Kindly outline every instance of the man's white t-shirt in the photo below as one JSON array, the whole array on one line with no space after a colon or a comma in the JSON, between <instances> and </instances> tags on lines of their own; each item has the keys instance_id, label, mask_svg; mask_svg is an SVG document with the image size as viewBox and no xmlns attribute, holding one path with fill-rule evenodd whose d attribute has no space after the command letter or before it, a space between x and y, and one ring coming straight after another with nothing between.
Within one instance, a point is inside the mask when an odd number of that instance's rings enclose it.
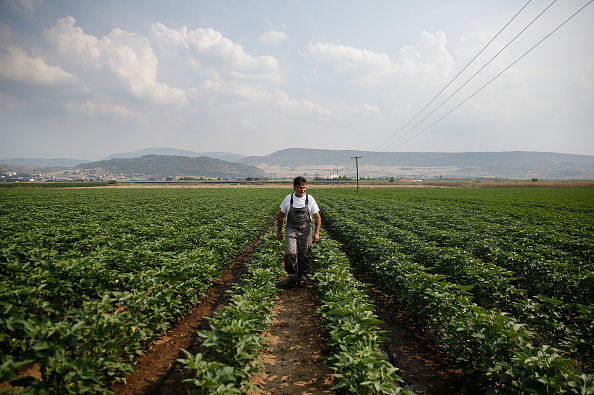
<instances>
[{"instance_id":1,"label":"man's white t-shirt","mask_svg":"<svg viewBox=\"0 0 594 395\"><path fill-rule=\"evenodd\" d=\"M301 197L297 197L294 193L286 196L280 206L281 211L286 214L290 208L290 204L291 196L293 196L293 208L301 208L305 207L306 194ZM308 197L308 206L310 213L310 217L319 212L319 208L315 200L311 195L307 195Z\"/></svg>"}]
</instances>

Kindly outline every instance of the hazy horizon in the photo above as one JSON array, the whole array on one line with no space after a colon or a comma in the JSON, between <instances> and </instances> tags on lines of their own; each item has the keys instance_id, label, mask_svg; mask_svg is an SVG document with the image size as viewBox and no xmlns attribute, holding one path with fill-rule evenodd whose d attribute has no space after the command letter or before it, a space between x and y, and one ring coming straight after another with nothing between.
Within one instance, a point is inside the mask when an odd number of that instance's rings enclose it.
<instances>
[{"instance_id":1,"label":"hazy horizon","mask_svg":"<svg viewBox=\"0 0 594 395\"><path fill-rule=\"evenodd\" d=\"M0 9L0 158L76 158L90 160L149 147L175 147L197 152L227 152L260 157L292 146L323 149L405 152L489 152L529 151L594 155L594 50L594 6L587 6L552 34L555 29L588 2L557 2L528 26L550 3L536 0L524 5L510 0L398 2L383 0L361 3L352 1L294 2L284 1L202 2L115 1L85 2L30 0L3 0ZM463 70L483 48L477 59Z\"/></svg>"}]
</instances>

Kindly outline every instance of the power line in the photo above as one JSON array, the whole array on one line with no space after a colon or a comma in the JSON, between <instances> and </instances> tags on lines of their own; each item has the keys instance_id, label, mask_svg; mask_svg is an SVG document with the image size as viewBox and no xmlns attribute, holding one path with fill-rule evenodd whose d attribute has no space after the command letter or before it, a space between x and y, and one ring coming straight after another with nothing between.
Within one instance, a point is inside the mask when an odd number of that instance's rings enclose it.
<instances>
[{"instance_id":1,"label":"power line","mask_svg":"<svg viewBox=\"0 0 594 395\"><path fill-rule=\"evenodd\" d=\"M554 4L557 0L552 0L554 1L550 4L535 18L524 28L510 41L499 51L484 65L475 73L462 85L455 91L449 96L438 106L414 126L392 143L385 149L389 149L394 144L400 140L413 130L429 117L433 114L440 108L473 79L483 70L498 56L521 35Z\"/></svg>"},{"instance_id":2,"label":"power line","mask_svg":"<svg viewBox=\"0 0 594 395\"><path fill-rule=\"evenodd\" d=\"M459 104L441 117L437 120L407 140L393 148L397 148L401 146L419 135L431 127L444 118L473 97L493 81L514 65L559 29L580 12L594 0L591 0L587 3L553 30L537 43L517 59L502 71L485 84L466 99Z\"/></svg>"},{"instance_id":3,"label":"power line","mask_svg":"<svg viewBox=\"0 0 594 395\"><path fill-rule=\"evenodd\" d=\"M517 59L485 84L471 95L434 122L411 137L395 147L393 145L404 137L440 108L478 74L504 50L513 42L545 12L557 1L555 0L550 4L519 33L503 48L461 86L435 109L409 130L386 148L398 148L411 140L430 128L450 114L477 94L519 61L579 13L590 4L593 0L589 1L583 6L553 30ZM528 4L529 0L516 14L478 54L467 64L461 72L460 72L420 111L405 125L396 133L371 153L371 156L377 155L383 153L376 150L385 145L417 117L421 113L464 71L493 41L517 16ZM346 162L342 170L344 172L351 162ZM357 164L357 180L358 178L358 162Z\"/></svg>"},{"instance_id":4,"label":"power line","mask_svg":"<svg viewBox=\"0 0 594 395\"><path fill-rule=\"evenodd\" d=\"M504 26L479 52L449 83L426 105L409 121L400 129L385 142L372 151L379 151L381 147L388 143L391 140L410 124L415 119L441 95L460 75L463 72L469 67L472 62L477 59L477 58L503 31L524 9L532 0L529 0Z\"/></svg>"},{"instance_id":5,"label":"power line","mask_svg":"<svg viewBox=\"0 0 594 395\"><path fill-rule=\"evenodd\" d=\"M391 146L409 133L442 106L455 94L480 72L506 48L516 39L556 2L555 0L548 6L519 33L501 50L459 88L428 115L425 117L412 128L387 147L390 148L398 148L408 142L433 126L458 108L473 97L497 78L505 72L549 37L590 4L593 0L591 0L583 6L563 22L517 59L462 102L425 128L408 139L395 147ZM385 145L397 135L431 104L438 97L450 86L453 82L493 41L517 16L530 2L529 0L514 16L489 42L439 93L404 126L391 137L372 152L369 156L375 156L384 152L377 152L378 149ZM352 162L346 162L342 170L345 171L352 165Z\"/></svg>"}]
</instances>

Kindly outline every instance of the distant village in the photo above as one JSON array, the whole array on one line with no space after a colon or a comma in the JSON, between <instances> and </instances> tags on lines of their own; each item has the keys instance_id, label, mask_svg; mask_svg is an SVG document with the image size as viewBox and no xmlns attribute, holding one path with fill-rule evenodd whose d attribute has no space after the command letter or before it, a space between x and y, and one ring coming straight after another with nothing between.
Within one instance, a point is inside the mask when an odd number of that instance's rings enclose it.
<instances>
[{"instance_id":1,"label":"distant village","mask_svg":"<svg viewBox=\"0 0 594 395\"><path fill-rule=\"evenodd\" d=\"M33 173L9 171L10 172L0 172L0 182L97 182L120 181L177 181L192 180L211 179L206 177L192 177L182 176L160 177L151 177L140 174L133 175L125 174L116 175L110 174L98 174L93 171L85 170L75 170L71 171L67 170L65 171L50 173ZM218 178L222 180L268 181L270 179L263 177L249 177L245 178Z\"/></svg>"},{"instance_id":2,"label":"distant village","mask_svg":"<svg viewBox=\"0 0 594 395\"><path fill-rule=\"evenodd\" d=\"M31 173L11 171L0 173L0 182L54 182L77 181L110 181L135 180L144 181L148 180L146 177L140 176L131 177L122 175L120 176L95 174L94 172L82 171L66 171L51 173Z\"/></svg>"},{"instance_id":3,"label":"distant village","mask_svg":"<svg viewBox=\"0 0 594 395\"><path fill-rule=\"evenodd\" d=\"M32 173L9 171L11 172L0 172L0 182L93 182L152 181L180 181L203 180L211 180L214 178L202 177L172 176L170 177L151 177L140 174L133 175L125 174L116 175L110 174L98 174L93 171L85 170L65 170L65 171L50 173ZM304 172L305 176L311 177L312 180L318 180L345 181L352 180L355 178L344 176L339 177L333 173L328 177L322 177L317 173L313 176ZM244 177L239 178L216 178L217 180L230 181L240 181L257 182L270 181L268 177ZM390 181L424 181L421 179L415 179L408 177L399 177L396 179L393 177L368 177L367 179L382 179ZM272 179L278 179L273 175ZM365 176L359 179L366 179Z\"/></svg>"}]
</instances>

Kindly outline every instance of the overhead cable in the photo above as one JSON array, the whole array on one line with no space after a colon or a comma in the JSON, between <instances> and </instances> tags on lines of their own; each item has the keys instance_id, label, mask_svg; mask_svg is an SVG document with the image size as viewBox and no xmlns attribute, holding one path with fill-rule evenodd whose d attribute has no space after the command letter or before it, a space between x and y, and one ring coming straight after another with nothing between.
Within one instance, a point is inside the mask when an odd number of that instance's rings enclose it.
<instances>
[{"instance_id":1,"label":"overhead cable","mask_svg":"<svg viewBox=\"0 0 594 395\"><path fill-rule=\"evenodd\" d=\"M478 57L503 31L524 9L532 0L529 0L505 25L478 53L443 89L408 122L385 142L373 150L374 152L378 151L404 129L426 109L462 74Z\"/></svg>"},{"instance_id":2,"label":"overhead cable","mask_svg":"<svg viewBox=\"0 0 594 395\"><path fill-rule=\"evenodd\" d=\"M400 140L423 122L437 111L457 93L463 88L471 81L493 61L498 56L508 47L523 33L554 4L558 0L553 0L553 2L546 8L523 29L509 42L486 63L463 84L455 91L443 101L442 100L441 104L428 114L415 125L402 135L393 142L385 149L389 149L393 145Z\"/></svg>"},{"instance_id":3,"label":"overhead cable","mask_svg":"<svg viewBox=\"0 0 594 395\"><path fill-rule=\"evenodd\" d=\"M457 93L472 80L494 60L498 56L510 45L522 34L538 19L557 1L553 0L554 1L550 4L536 17L499 51L484 65L475 73L463 84L432 111L414 126L402 135L391 144L386 150L390 148L394 144L400 140L418 126L430 116L433 114L447 102Z\"/></svg>"},{"instance_id":4,"label":"overhead cable","mask_svg":"<svg viewBox=\"0 0 594 395\"><path fill-rule=\"evenodd\" d=\"M587 3L552 31L522 55L512 63L499 73L471 95L437 120L407 140L393 148L397 148L416 137L431 127L444 118L473 97L483 89L506 71L513 66L525 56L529 53L559 29L580 12L594 0L591 0Z\"/></svg>"}]
</instances>

